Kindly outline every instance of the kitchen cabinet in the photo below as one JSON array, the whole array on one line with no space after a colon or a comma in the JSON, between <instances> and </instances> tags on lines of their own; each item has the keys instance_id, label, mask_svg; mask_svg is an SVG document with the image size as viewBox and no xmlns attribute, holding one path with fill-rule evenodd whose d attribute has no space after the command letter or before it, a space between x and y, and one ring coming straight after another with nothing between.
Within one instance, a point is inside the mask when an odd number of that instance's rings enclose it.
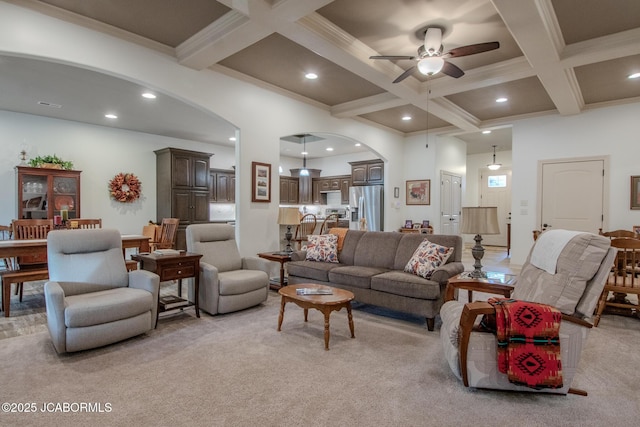
<instances>
[{"instance_id":1,"label":"kitchen cabinet","mask_svg":"<svg viewBox=\"0 0 640 427\"><path fill-rule=\"evenodd\" d=\"M157 220L160 221L164 218L179 218L180 221L176 238L176 249L186 250L185 230L188 225L209 222L209 201L211 196L210 185L210 175L209 160L212 154L172 148L167 148L155 151L156 157L157 187Z\"/></svg>"},{"instance_id":2,"label":"kitchen cabinet","mask_svg":"<svg viewBox=\"0 0 640 427\"><path fill-rule=\"evenodd\" d=\"M299 185L298 178L292 177L280 177L280 204L297 204L299 195Z\"/></svg>"},{"instance_id":3,"label":"kitchen cabinet","mask_svg":"<svg viewBox=\"0 0 640 427\"><path fill-rule=\"evenodd\" d=\"M377 185L384 184L384 164L382 160L376 159L377 160L350 162L352 169L352 173L351 177L353 186L364 185Z\"/></svg>"},{"instance_id":4,"label":"kitchen cabinet","mask_svg":"<svg viewBox=\"0 0 640 427\"><path fill-rule=\"evenodd\" d=\"M210 169L210 202L215 203L235 203L235 171L230 170Z\"/></svg>"},{"instance_id":5,"label":"kitchen cabinet","mask_svg":"<svg viewBox=\"0 0 640 427\"><path fill-rule=\"evenodd\" d=\"M80 218L80 177L81 171L17 166L17 170L18 200L17 205L18 209L17 218L26 219L53 219L53 215L58 215L62 207L67 206L69 219Z\"/></svg>"},{"instance_id":6,"label":"kitchen cabinet","mask_svg":"<svg viewBox=\"0 0 640 427\"><path fill-rule=\"evenodd\" d=\"M341 204L345 205L349 205L349 187L351 187L351 177L347 176L340 179Z\"/></svg>"}]
</instances>

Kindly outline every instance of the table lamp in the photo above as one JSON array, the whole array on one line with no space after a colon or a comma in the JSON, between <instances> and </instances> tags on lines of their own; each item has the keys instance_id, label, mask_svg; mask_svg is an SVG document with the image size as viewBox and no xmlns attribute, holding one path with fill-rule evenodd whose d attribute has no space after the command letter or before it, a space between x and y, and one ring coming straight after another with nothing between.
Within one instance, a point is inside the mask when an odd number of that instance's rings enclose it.
<instances>
[{"instance_id":1,"label":"table lamp","mask_svg":"<svg viewBox=\"0 0 640 427\"><path fill-rule=\"evenodd\" d=\"M482 240L481 234L500 234L497 213L497 207L462 207L462 215L461 234L474 234L475 245L472 249L472 255L475 260L474 267L474 271L470 273L472 278L482 278L486 277L486 273L482 271L481 259L484 257L484 249L481 244Z\"/></svg>"},{"instance_id":2,"label":"table lamp","mask_svg":"<svg viewBox=\"0 0 640 427\"><path fill-rule=\"evenodd\" d=\"M298 208L294 207L280 207L277 221L279 225L287 225L287 230L285 236L287 243L285 250L286 253L290 253L294 251L293 250L290 243L292 238L291 227L293 225L298 225L300 222L300 214Z\"/></svg>"}]
</instances>

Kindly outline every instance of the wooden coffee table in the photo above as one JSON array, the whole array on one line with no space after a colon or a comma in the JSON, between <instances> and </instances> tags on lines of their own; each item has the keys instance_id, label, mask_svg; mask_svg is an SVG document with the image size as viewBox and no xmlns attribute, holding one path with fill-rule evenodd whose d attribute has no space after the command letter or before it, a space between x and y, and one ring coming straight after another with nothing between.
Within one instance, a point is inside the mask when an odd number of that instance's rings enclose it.
<instances>
[{"instance_id":1,"label":"wooden coffee table","mask_svg":"<svg viewBox=\"0 0 640 427\"><path fill-rule=\"evenodd\" d=\"M291 285L280 288L278 292L282 297L277 330L281 331L286 302L292 302L304 309L304 321L308 322L308 310L311 308L321 311L324 315L324 332L325 350L329 350L329 340L330 336L329 327L329 319L332 311L339 311L345 306L347 310L349 326L351 334L351 338L355 338L351 302L354 298L354 294L348 291L321 285L311 284L300 284L296 285ZM298 295L296 290L301 288L306 289L328 289L333 292L329 295Z\"/></svg>"}]
</instances>

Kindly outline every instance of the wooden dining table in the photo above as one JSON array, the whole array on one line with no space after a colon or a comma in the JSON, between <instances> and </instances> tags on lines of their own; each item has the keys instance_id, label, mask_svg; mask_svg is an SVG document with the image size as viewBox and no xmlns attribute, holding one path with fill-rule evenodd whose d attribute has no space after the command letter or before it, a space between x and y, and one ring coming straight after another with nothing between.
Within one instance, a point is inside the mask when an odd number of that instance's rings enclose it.
<instances>
[{"instance_id":1,"label":"wooden dining table","mask_svg":"<svg viewBox=\"0 0 640 427\"><path fill-rule=\"evenodd\" d=\"M47 239L31 239L27 240L0 240L0 259L5 258L10 258L28 255L37 255L46 254L47 250ZM126 256L126 249L137 248L139 252L149 252L149 237L141 235L122 235L122 246L123 256ZM2 306L5 317L9 317L10 305L10 293L11 283L5 283L3 278L2 287Z\"/></svg>"}]
</instances>

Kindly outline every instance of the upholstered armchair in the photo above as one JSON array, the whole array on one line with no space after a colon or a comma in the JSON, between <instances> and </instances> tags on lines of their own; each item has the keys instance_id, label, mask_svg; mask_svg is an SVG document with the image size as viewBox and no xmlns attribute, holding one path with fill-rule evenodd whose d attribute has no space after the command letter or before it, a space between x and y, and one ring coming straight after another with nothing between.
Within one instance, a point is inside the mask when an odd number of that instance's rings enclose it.
<instances>
[{"instance_id":1,"label":"upholstered armchair","mask_svg":"<svg viewBox=\"0 0 640 427\"><path fill-rule=\"evenodd\" d=\"M186 228L186 243L188 252L198 253L203 255L200 261L199 308L212 315L232 312L248 308L264 302L267 298L269 286L269 276L267 272L271 271L270 261L256 257L241 257L236 244L234 227L227 224L192 224ZM194 293L193 286L189 285L189 300L194 302Z\"/></svg>"},{"instance_id":2,"label":"upholstered armchair","mask_svg":"<svg viewBox=\"0 0 640 427\"><path fill-rule=\"evenodd\" d=\"M440 312L442 321L441 334L445 357L454 374L469 387L524 391L535 391L562 394L573 393L586 395L586 392L571 387L588 333L592 325L590 321L615 257L615 249L611 248L608 238L588 233L572 232L565 230L555 230L542 233L535 243L519 275L511 296L512 300L532 302L554 307L559 311L556 318L561 318L555 337L559 337L560 347L558 352L561 360L562 386L554 388L533 388L510 380L507 374L498 369L498 341L495 333L487 332L478 325L483 315L496 315L496 308L486 300L465 303L454 300L445 302ZM513 324L539 321L527 313L523 313L530 316L513 317ZM531 360L519 359L521 366L526 364L522 371L532 368L540 360L536 358ZM507 342L517 345L525 334ZM479 282L475 291L488 292ZM533 304L529 307L540 308L539 304ZM545 360L539 366L544 369Z\"/></svg>"},{"instance_id":3,"label":"upholstered armchair","mask_svg":"<svg viewBox=\"0 0 640 427\"><path fill-rule=\"evenodd\" d=\"M57 353L72 352L103 346L144 333L156 326L159 285L159 278L156 274L142 270L127 272L122 252L121 234L116 230L104 229L50 231L47 240L49 279L44 288L48 328Z\"/></svg>"}]
</instances>

